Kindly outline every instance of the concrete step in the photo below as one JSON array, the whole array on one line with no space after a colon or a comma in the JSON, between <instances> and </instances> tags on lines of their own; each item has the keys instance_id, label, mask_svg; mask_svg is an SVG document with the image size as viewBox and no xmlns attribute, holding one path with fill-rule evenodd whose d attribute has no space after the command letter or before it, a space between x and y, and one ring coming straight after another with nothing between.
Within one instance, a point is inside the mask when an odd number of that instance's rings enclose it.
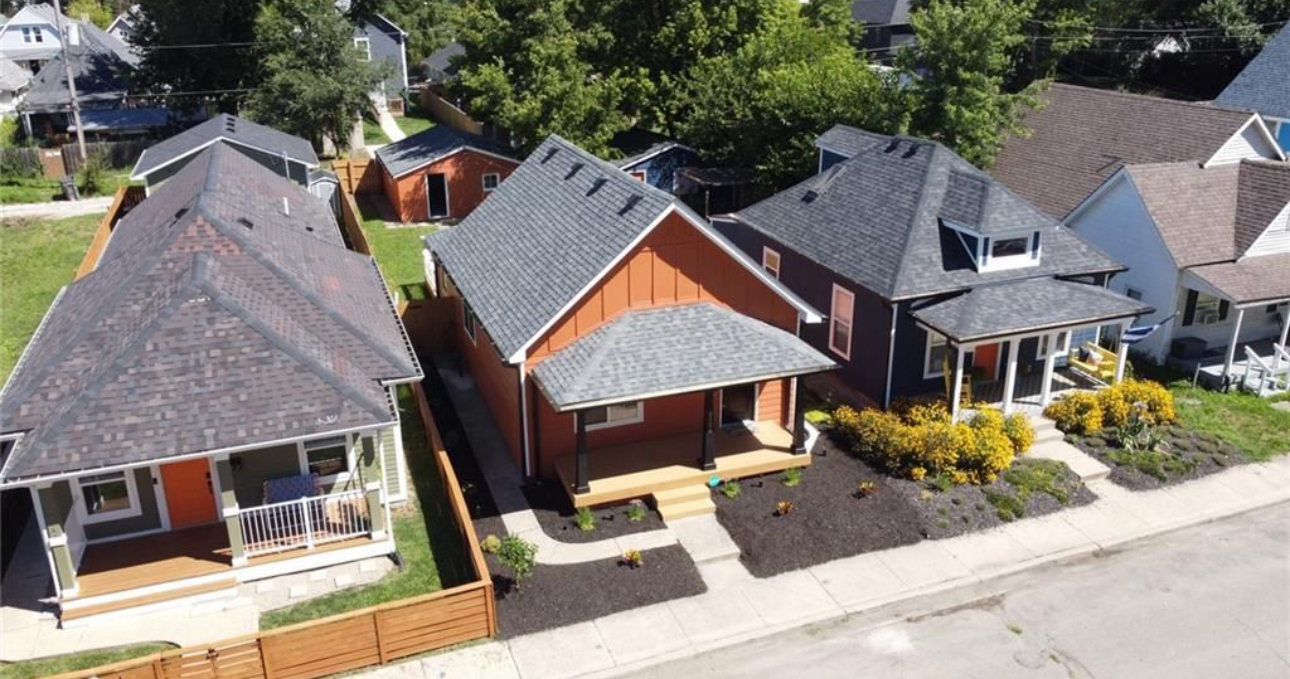
<instances>
[{"instance_id":1,"label":"concrete step","mask_svg":"<svg viewBox=\"0 0 1290 679\"><path fill-rule=\"evenodd\" d=\"M692 517L714 514L717 508L709 496L685 501L658 505L658 510L664 521L672 521Z\"/></svg>"},{"instance_id":2,"label":"concrete step","mask_svg":"<svg viewBox=\"0 0 1290 679\"><path fill-rule=\"evenodd\" d=\"M1110 472L1110 468L1071 445L1060 440L1034 444L1026 454L1027 457L1055 460L1063 462L1086 483L1106 478Z\"/></svg>"},{"instance_id":3,"label":"concrete step","mask_svg":"<svg viewBox=\"0 0 1290 679\"><path fill-rule=\"evenodd\" d=\"M1054 441L1064 441L1064 434L1058 429L1053 427L1041 430L1035 429L1035 442L1031 445L1037 445L1043 443Z\"/></svg>"}]
</instances>

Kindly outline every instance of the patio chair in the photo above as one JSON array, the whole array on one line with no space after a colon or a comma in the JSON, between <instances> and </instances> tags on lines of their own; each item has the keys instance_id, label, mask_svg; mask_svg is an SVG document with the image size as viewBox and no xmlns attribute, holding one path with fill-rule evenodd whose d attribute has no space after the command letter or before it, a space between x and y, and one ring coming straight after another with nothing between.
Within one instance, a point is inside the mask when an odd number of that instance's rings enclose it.
<instances>
[{"instance_id":1,"label":"patio chair","mask_svg":"<svg viewBox=\"0 0 1290 679\"><path fill-rule=\"evenodd\" d=\"M973 395L973 378L971 370L964 370L962 376L962 388L960 398L960 406L969 406L974 402ZM943 358L943 376L945 387L947 404L953 401L953 373L948 352Z\"/></svg>"}]
</instances>

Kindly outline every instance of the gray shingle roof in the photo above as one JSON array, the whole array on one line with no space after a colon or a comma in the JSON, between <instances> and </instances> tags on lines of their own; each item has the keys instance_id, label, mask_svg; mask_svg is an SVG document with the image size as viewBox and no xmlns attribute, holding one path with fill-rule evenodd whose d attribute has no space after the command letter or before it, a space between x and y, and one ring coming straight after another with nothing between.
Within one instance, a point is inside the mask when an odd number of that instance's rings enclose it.
<instances>
[{"instance_id":1,"label":"gray shingle roof","mask_svg":"<svg viewBox=\"0 0 1290 679\"><path fill-rule=\"evenodd\" d=\"M1243 258L1237 261L1214 264L1192 268L1189 270L1228 296L1237 304L1284 301L1290 298L1290 253L1285 253Z\"/></svg>"},{"instance_id":2,"label":"gray shingle roof","mask_svg":"<svg viewBox=\"0 0 1290 679\"><path fill-rule=\"evenodd\" d=\"M852 17L857 21L878 26L895 24L896 25L910 24L911 0L856 0L852 5Z\"/></svg>"},{"instance_id":3,"label":"gray shingle roof","mask_svg":"<svg viewBox=\"0 0 1290 679\"><path fill-rule=\"evenodd\" d=\"M1221 104L1251 109L1268 116L1290 119L1290 24L1286 24L1266 45L1263 49L1222 92L1215 101Z\"/></svg>"},{"instance_id":4,"label":"gray shingle roof","mask_svg":"<svg viewBox=\"0 0 1290 679\"><path fill-rule=\"evenodd\" d=\"M833 361L788 332L714 304L700 303L627 312L539 363L533 373L542 391L559 411L599 404L627 401L823 371L837 367Z\"/></svg>"},{"instance_id":5,"label":"gray shingle roof","mask_svg":"<svg viewBox=\"0 0 1290 679\"><path fill-rule=\"evenodd\" d=\"M1027 137L1011 137L990 169L992 175L1035 206L1060 220L1124 165L1133 164L1207 160L1253 116L1251 112L1232 108L1054 83L1042 97L1046 103L1042 109L1028 113L1023 123L1031 132Z\"/></svg>"},{"instance_id":6,"label":"gray shingle roof","mask_svg":"<svg viewBox=\"0 0 1290 679\"><path fill-rule=\"evenodd\" d=\"M469 147L508 157L511 152L505 145L490 139L455 129L448 125L438 125L399 141L383 146L376 151L376 157L395 178L433 162L465 147Z\"/></svg>"},{"instance_id":7,"label":"gray shingle roof","mask_svg":"<svg viewBox=\"0 0 1290 679\"><path fill-rule=\"evenodd\" d=\"M220 115L156 144L146 149L137 162L131 174L132 178L139 179L164 165L194 153L221 139L268 152L274 155L285 154L288 158L312 166L318 165L318 159L310 142L301 138L227 114Z\"/></svg>"},{"instance_id":8,"label":"gray shingle roof","mask_svg":"<svg viewBox=\"0 0 1290 679\"><path fill-rule=\"evenodd\" d=\"M432 83L439 84L444 83L455 78L459 69L453 62L453 57L465 55L465 47L459 43L452 42L436 51L421 62L426 70L428 80Z\"/></svg>"},{"instance_id":9,"label":"gray shingle roof","mask_svg":"<svg viewBox=\"0 0 1290 679\"><path fill-rule=\"evenodd\" d=\"M838 125L820 138L823 146L857 154L819 175L735 214L736 219L887 299L904 299L954 291L977 285L1039 275L1069 275L1117 270L1122 268L1096 248L1029 205L946 148L933 142L905 137L888 137ZM977 273L957 239L942 224L942 219L984 229L986 233L1025 228L1042 230L1043 258L1038 266L1020 270Z\"/></svg>"},{"instance_id":10,"label":"gray shingle roof","mask_svg":"<svg viewBox=\"0 0 1290 679\"><path fill-rule=\"evenodd\" d=\"M1239 163L1203 168L1192 162L1130 166L1126 169L1167 247L1179 268L1233 260L1242 255L1269 226L1290 201L1290 165L1280 162L1246 160Z\"/></svg>"},{"instance_id":11,"label":"gray shingle roof","mask_svg":"<svg viewBox=\"0 0 1290 679\"><path fill-rule=\"evenodd\" d=\"M1025 280L975 288L967 293L912 310L911 315L955 342L965 342L1020 333L1129 318L1154 311L1140 302L1098 286L1047 278L1034 278Z\"/></svg>"},{"instance_id":12,"label":"gray shingle roof","mask_svg":"<svg viewBox=\"0 0 1290 679\"><path fill-rule=\"evenodd\" d=\"M552 135L458 226L431 234L425 241L469 303L504 357L514 355L566 306L665 211L677 205L673 197L633 178L556 135Z\"/></svg>"},{"instance_id":13,"label":"gray shingle roof","mask_svg":"<svg viewBox=\"0 0 1290 679\"><path fill-rule=\"evenodd\" d=\"M26 431L5 465L6 480L166 458L170 456L387 423L395 419L382 380L417 378L421 372L372 258L344 249L328 206L294 184L231 149L219 144L207 150L119 222L96 271L65 288L0 395L0 419L6 432ZM282 213L283 198L289 200L291 216Z\"/></svg>"},{"instance_id":14,"label":"gray shingle roof","mask_svg":"<svg viewBox=\"0 0 1290 679\"><path fill-rule=\"evenodd\" d=\"M85 27L89 24L82 24L80 44L67 46L67 56L76 85L78 102L85 107L102 106L114 104L125 97L130 87L130 81L136 60L117 39L96 29L92 32ZM44 64L36 75L21 106L24 110L47 111L70 107L66 70L61 52Z\"/></svg>"}]
</instances>

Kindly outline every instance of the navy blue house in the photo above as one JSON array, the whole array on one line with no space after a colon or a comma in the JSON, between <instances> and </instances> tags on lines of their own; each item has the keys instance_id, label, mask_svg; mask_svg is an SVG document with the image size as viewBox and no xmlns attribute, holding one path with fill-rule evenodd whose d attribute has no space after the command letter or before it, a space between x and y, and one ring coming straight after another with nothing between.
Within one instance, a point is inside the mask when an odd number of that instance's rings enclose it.
<instances>
[{"instance_id":1,"label":"navy blue house","mask_svg":"<svg viewBox=\"0 0 1290 679\"><path fill-rule=\"evenodd\" d=\"M802 337L843 366L833 375L870 405L885 407L899 397L972 389L975 399L999 403L1009 412L1019 403L1046 404L1054 391L1075 386L1087 377L1064 368L1075 337L1093 337L1103 326L1124 324L1151 310L1137 301L1106 289L1105 284L1122 266L940 144L916 138L880 135L839 125L817 139L820 155L818 175L743 210L713 218L714 226L810 304L829 313L828 322L802 328Z\"/></svg>"},{"instance_id":2,"label":"navy blue house","mask_svg":"<svg viewBox=\"0 0 1290 679\"><path fill-rule=\"evenodd\" d=\"M624 156L611 162L634 177L664 191L676 194L676 172L681 168L696 167L700 160L696 151L662 135L638 128L634 128L617 134L609 143Z\"/></svg>"}]
</instances>

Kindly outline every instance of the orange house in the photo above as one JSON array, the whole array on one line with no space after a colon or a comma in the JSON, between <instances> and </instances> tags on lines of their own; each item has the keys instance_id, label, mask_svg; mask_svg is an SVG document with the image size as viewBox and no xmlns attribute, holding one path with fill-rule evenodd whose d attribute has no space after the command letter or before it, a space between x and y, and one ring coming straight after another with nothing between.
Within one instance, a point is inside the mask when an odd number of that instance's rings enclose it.
<instances>
[{"instance_id":1,"label":"orange house","mask_svg":"<svg viewBox=\"0 0 1290 679\"><path fill-rule=\"evenodd\" d=\"M493 140L440 125L377 149L376 156L381 167L383 192L402 222L461 219L467 216L515 170L520 162L506 155L508 149Z\"/></svg>"},{"instance_id":2,"label":"orange house","mask_svg":"<svg viewBox=\"0 0 1290 679\"><path fill-rule=\"evenodd\" d=\"M560 478L576 507L651 497L666 519L713 511L705 483L808 465L806 426L795 393L800 376L836 368L836 364L797 337L799 323L819 323L823 318L671 195L644 184L554 135L532 154L494 195L459 226L427 237L429 275L438 296L455 301L454 338L484 401L488 404L514 459L527 477Z\"/></svg>"}]
</instances>

